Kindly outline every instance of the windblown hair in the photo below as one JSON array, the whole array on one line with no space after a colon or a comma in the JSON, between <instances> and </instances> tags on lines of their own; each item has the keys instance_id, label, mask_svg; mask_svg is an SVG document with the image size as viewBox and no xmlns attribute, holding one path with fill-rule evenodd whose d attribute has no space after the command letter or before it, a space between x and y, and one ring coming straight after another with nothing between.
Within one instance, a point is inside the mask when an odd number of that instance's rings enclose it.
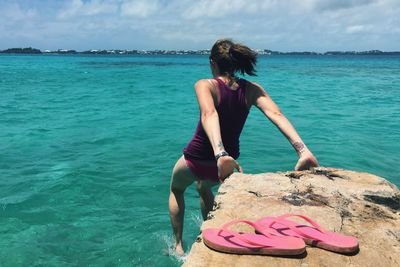
<instances>
[{"instance_id":1,"label":"windblown hair","mask_svg":"<svg viewBox=\"0 0 400 267\"><path fill-rule=\"evenodd\" d=\"M244 45L239 43L235 43L229 39L224 39L216 41L211 50L210 59L214 61L217 65L221 73L227 74L233 77L239 71L242 75L247 74L252 76L256 76L256 72L255 68L257 59L257 53L252 50L248 47Z\"/></svg>"}]
</instances>

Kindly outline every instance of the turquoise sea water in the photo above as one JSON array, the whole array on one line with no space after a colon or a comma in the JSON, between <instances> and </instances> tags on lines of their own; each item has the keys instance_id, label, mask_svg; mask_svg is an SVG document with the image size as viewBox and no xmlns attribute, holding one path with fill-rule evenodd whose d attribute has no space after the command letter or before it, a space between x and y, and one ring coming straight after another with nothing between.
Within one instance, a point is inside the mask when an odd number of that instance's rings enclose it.
<instances>
[{"instance_id":1,"label":"turquoise sea water","mask_svg":"<svg viewBox=\"0 0 400 267\"><path fill-rule=\"evenodd\" d=\"M30 56L0 55L0 266L178 266L182 259L164 256L172 242L167 205L171 169L192 135L199 116L193 86L196 80L210 76L207 56L136 56L126 57L96 56ZM263 85L294 125L321 165L369 172L386 178L396 185L400 185L400 164L400 57L363 56L275 56L259 58L258 75L253 80ZM253 107L241 137L241 156L239 160L245 172L256 173L293 169L297 156L282 134ZM191 187L186 193L186 215L184 239L188 248L199 232L201 222L196 191Z\"/></svg>"}]
</instances>

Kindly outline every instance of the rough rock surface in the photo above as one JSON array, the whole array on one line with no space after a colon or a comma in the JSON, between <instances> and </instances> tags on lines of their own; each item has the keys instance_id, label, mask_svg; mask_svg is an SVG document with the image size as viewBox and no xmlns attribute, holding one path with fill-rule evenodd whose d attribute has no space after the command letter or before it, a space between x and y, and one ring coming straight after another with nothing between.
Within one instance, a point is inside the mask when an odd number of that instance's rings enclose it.
<instances>
[{"instance_id":1,"label":"rough rock surface","mask_svg":"<svg viewBox=\"0 0 400 267\"><path fill-rule=\"evenodd\" d=\"M184 266L324 266L400 266L400 192L398 188L384 179L372 174L325 168L317 168L312 171L277 173L269 173L253 175L245 174L234 174L221 185L215 200L214 209L209 215L209 219L203 223L201 229L219 227L230 220L239 219L249 219L254 221L264 216L274 216L286 213L301 213L314 219L322 226L327 229L355 236L359 239L360 250L357 254L350 256L339 254L313 247L306 246L306 254L296 258L227 254L214 251L205 246L200 235L192 247ZM240 224L231 229L239 231L248 232L253 231L248 226Z\"/></svg>"}]
</instances>

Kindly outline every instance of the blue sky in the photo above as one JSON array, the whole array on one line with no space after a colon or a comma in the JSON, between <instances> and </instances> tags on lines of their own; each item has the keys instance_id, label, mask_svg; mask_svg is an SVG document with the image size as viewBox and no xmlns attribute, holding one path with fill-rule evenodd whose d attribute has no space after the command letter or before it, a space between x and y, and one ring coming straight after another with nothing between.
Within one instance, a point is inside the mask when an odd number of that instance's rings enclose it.
<instances>
[{"instance_id":1,"label":"blue sky","mask_svg":"<svg viewBox=\"0 0 400 267\"><path fill-rule=\"evenodd\" d=\"M0 0L0 49L31 46L42 49L74 49L78 50L95 49L207 49L218 39L228 37L246 44L253 48L263 48L282 51L368 50L375 49L386 51L400 51L400 0L394 0L227 0L106 0Z\"/></svg>"}]
</instances>

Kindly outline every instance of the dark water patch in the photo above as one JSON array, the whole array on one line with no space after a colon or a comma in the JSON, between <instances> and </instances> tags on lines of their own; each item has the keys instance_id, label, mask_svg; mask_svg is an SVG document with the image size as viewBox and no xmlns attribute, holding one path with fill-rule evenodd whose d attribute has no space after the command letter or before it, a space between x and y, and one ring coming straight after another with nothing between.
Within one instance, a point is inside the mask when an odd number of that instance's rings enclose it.
<instances>
[{"instance_id":1,"label":"dark water patch","mask_svg":"<svg viewBox=\"0 0 400 267\"><path fill-rule=\"evenodd\" d=\"M398 230L387 230L386 233L386 235L391 236L393 236L400 244L400 231Z\"/></svg>"},{"instance_id":2,"label":"dark water patch","mask_svg":"<svg viewBox=\"0 0 400 267\"><path fill-rule=\"evenodd\" d=\"M400 211L400 195L386 196L382 196L369 194L365 194L364 197L365 200L372 202L376 204L382 205L387 207L391 209L396 211Z\"/></svg>"},{"instance_id":3,"label":"dark water patch","mask_svg":"<svg viewBox=\"0 0 400 267\"><path fill-rule=\"evenodd\" d=\"M263 197L261 196L263 195L258 192L252 191L248 191L248 193L250 193L256 196L257 197Z\"/></svg>"},{"instance_id":4,"label":"dark water patch","mask_svg":"<svg viewBox=\"0 0 400 267\"><path fill-rule=\"evenodd\" d=\"M291 172L284 175L288 177L290 178L299 179L301 179L299 178L305 174L306 173L296 172Z\"/></svg>"},{"instance_id":5,"label":"dark water patch","mask_svg":"<svg viewBox=\"0 0 400 267\"><path fill-rule=\"evenodd\" d=\"M293 192L281 198L282 200L295 206L301 206L305 205L312 206L321 206L328 205L329 203L328 198L318 194L314 193L311 187L310 187L304 191L298 192Z\"/></svg>"},{"instance_id":6,"label":"dark water patch","mask_svg":"<svg viewBox=\"0 0 400 267\"><path fill-rule=\"evenodd\" d=\"M191 62L193 63L185 62L161 62L157 61L153 62L146 61L134 62L133 61L127 62L121 61L123 62L104 62L90 61L86 62L78 62L79 64L96 68L127 68L139 66L152 66L161 67L182 66L207 66L207 64L203 63L199 63Z\"/></svg>"}]
</instances>

